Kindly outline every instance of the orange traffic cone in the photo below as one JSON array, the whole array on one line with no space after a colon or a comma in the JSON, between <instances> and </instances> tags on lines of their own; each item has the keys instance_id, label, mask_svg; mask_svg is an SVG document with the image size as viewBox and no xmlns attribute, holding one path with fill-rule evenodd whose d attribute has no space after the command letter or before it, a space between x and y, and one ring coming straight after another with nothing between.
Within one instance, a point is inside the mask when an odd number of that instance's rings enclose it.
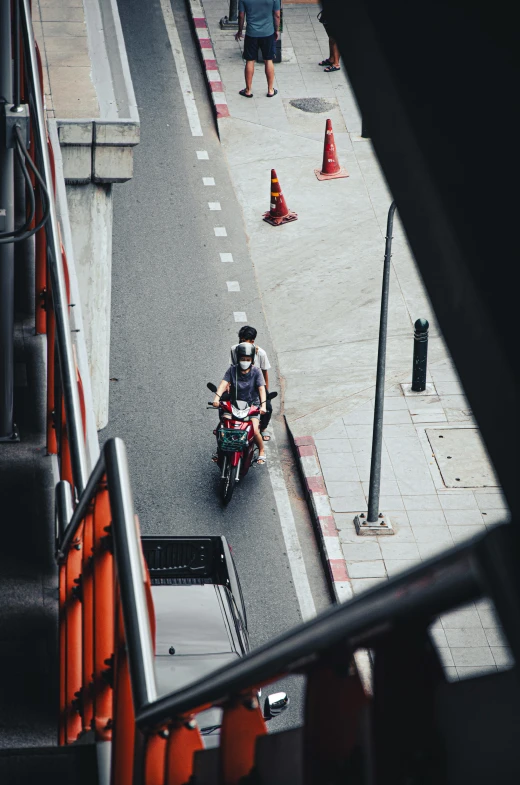
<instances>
[{"instance_id":1,"label":"orange traffic cone","mask_svg":"<svg viewBox=\"0 0 520 785\"><path fill-rule=\"evenodd\" d=\"M271 171L271 191L270 210L263 215L263 220L274 226L278 226L282 224L297 220L297 214L288 209L275 171L273 168Z\"/></svg>"},{"instance_id":2,"label":"orange traffic cone","mask_svg":"<svg viewBox=\"0 0 520 785\"><path fill-rule=\"evenodd\" d=\"M348 173L345 168L340 167L337 154L331 120L327 118L325 131L324 148L322 170L314 170L318 180L325 180L348 177Z\"/></svg>"}]
</instances>

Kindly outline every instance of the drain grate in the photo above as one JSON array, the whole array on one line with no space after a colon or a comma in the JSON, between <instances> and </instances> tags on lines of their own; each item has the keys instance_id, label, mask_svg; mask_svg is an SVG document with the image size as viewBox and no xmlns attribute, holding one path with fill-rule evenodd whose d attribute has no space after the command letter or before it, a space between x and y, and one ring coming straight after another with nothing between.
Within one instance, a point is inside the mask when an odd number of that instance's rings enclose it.
<instances>
[{"instance_id":1,"label":"drain grate","mask_svg":"<svg viewBox=\"0 0 520 785\"><path fill-rule=\"evenodd\" d=\"M468 428L452 428L450 429L426 429L426 433L444 482L445 486L449 488L469 488L494 487L500 485L495 474L478 429Z\"/></svg>"},{"instance_id":2,"label":"drain grate","mask_svg":"<svg viewBox=\"0 0 520 785\"><path fill-rule=\"evenodd\" d=\"M328 101L322 98L302 98L300 99L294 99L289 101L290 105L304 112L319 113L328 112L335 108L336 104Z\"/></svg>"}]
</instances>

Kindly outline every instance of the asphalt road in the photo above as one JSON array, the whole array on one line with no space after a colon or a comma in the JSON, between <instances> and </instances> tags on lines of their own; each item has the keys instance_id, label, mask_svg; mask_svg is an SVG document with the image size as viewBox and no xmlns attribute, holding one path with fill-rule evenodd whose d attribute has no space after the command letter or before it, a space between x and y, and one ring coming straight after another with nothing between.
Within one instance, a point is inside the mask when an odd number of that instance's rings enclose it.
<instances>
[{"instance_id":1,"label":"asphalt road","mask_svg":"<svg viewBox=\"0 0 520 785\"><path fill-rule=\"evenodd\" d=\"M151 0L144 9L141 0L123 0L119 9L141 121L141 142L135 150L134 180L114 189L110 421L101 438L119 434L127 444L136 508L143 534L225 534L233 548L247 604L252 645L257 646L302 621L267 468L255 467L237 489L230 505L224 509L218 499L218 471L210 459L214 448L215 414L205 408L211 397L205 383L220 381L228 363L230 345L236 341L237 328L232 311L246 311L248 322L258 328L260 345L273 355L247 246L242 217L215 129L199 62L191 37L184 4L179 0L173 3L175 18L189 70L204 135L198 138L191 134L159 1ZM292 685L293 708L275 722L278 729L296 723L300 713L299 689ZM240 280L241 292L229 294L225 281ZM219 252L233 252L233 264L221 262ZM209 211L208 201L220 201L221 212ZM215 226L226 227L228 237L215 237ZM214 177L216 186L203 186L202 177ZM207 150L210 160L198 160L197 150ZM270 389L278 389L275 372L271 377Z\"/></svg>"}]
</instances>

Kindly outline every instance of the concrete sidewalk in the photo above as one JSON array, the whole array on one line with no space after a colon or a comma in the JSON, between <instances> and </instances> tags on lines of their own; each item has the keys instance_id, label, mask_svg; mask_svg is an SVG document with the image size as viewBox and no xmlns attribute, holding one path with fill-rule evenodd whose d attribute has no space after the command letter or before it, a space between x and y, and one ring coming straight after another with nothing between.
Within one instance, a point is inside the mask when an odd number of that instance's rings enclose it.
<instances>
[{"instance_id":1,"label":"concrete sidewalk","mask_svg":"<svg viewBox=\"0 0 520 785\"><path fill-rule=\"evenodd\" d=\"M276 66L277 97L267 99L263 68L257 66L251 100L237 94L244 85L241 46L235 42L233 33L219 30L218 20L228 12L226 0L207 0L204 7L210 39L213 52L202 54L220 104L228 107L218 118L218 127L242 210L270 332L276 351L283 392L283 411L296 442L327 561L338 599L345 599L509 517L507 508L439 329L398 218L395 222L391 279L381 509L390 515L395 532L392 536L358 537L353 524L354 515L366 509L367 501L383 253L387 214L391 198L370 142L360 137L361 121L345 72L325 74L317 63L328 55L328 40L313 5L284 6L283 49L287 60ZM490 603L483 601L438 620L433 633L452 679L511 664ZM405 396L402 385L411 381L413 325L419 316L430 321L428 396ZM349 170L350 178L318 183L313 170L321 166L325 120L332 119L340 163ZM270 169L275 167L289 208L297 212L299 221L274 229L260 219L269 206ZM323 112L303 111L293 105L294 99L321 99ZM202 19L196 24L199 40L207 40Z\"/></svg>"},{"instance_id":2,"label":"concrete sidewalk","mask_svg":"<svg viewBox=\"0 0 520 785\"><path fill-rule=\"evenodd\" d=\"M45 101L48 117L71 118L96 118L100 116L98 99L92 77L92 71L83 0L35 0L32 7L34 33L42 59Z\"/></svg>"}]
</instances>

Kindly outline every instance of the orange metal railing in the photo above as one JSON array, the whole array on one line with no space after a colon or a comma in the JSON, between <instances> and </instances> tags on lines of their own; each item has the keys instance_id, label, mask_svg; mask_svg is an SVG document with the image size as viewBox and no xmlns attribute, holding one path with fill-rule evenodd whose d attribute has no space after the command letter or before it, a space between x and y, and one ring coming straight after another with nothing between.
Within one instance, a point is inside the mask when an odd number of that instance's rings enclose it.
<instances>
[{"instance_id":1,"label":"orange metal railing","mask_svg":"<svg viewBox=\"0 0 520 785\"><path fill-rule=\"evenodd\" d=\"M66 555L60 563L60 711L59 740L62 745L71 743L88 730L93 730L97 741L109 741L112 734L113 702L114 605L114 561L111 542L111 514L105 477L102 477L85 516L77 530Z\"/></svg>"},{"instance_id":2,"label":"orange metal railing","mask_svg":"<svg viewBox=\"0 0 520 785\"><path fill-rule=\"evenodd\" d=\"M144 614L141 619L150 636L149 656L153 657L155 624L150 582L140 544L137 520L134 516L129 488L125 488L127 508L114 507L114 498L128 473L123 444L118 440L109 440L72 515L69 508L70 486L62 480L57 487L57 510L61 534L58 540L60 614L59 619L60 663L60 699L59 744L72 744L88 732L93 732L96 742L112 742L112 782L121 785L134 782L134 748L136 741L136 726L120 579L118 572L124 560L117 561L114 528L125 538L118 551L123 552L127 541L139 556L138 570L134 570L130 577L138 594L142 591Z\"/></svg>"}]
</instances>

